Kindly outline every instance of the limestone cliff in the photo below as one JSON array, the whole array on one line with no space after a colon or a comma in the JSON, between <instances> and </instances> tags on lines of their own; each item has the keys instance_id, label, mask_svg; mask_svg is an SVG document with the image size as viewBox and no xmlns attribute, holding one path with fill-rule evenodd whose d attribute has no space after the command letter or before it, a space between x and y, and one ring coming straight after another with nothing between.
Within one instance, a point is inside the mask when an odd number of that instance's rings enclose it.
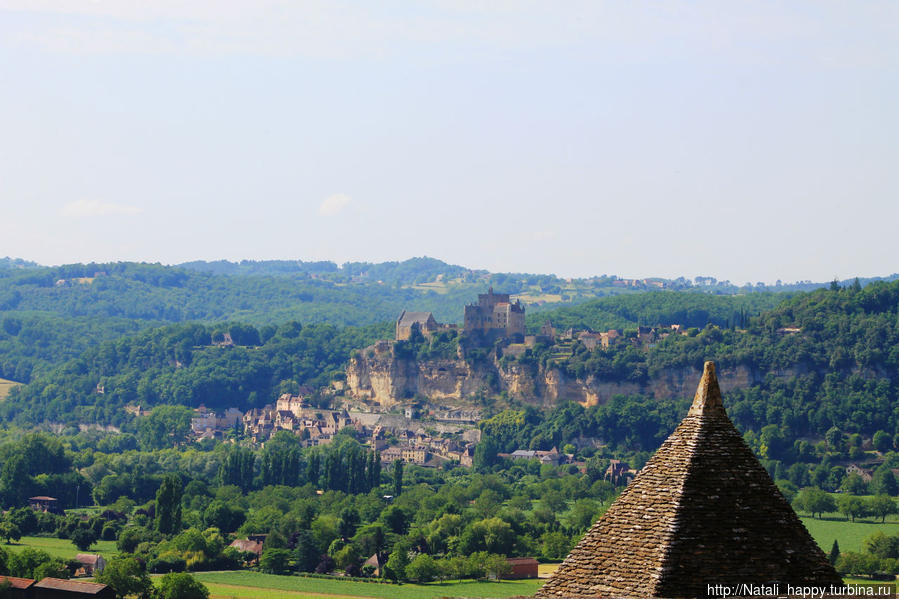
<instances>
[{"instance_id":1,"label":"limestone cliff","mask_svg":"<svg viewBox=\"0 0 899 599\"><path fill-rule=\"evenodd\" d=\"M374 351L370 349L351 359L346 369L347 391L350 396L359 399L367 399L386 407L418 397L424 397L435 401L448 399L459 400L481 394L496 392L494 367L476 368L461 359L453 360L447 359L420 361L413 359L398 359L389 351Z\"/></svg>"},{"instance_id":2,"label":"limestone cliff","mask_svg":"<svg viewBox=\"0 0 899 599\"><path fill-rule=\"evenodd\" d=\"M649 395L660 399L668 397L690 397L696 378L702 374L701 368L671 368L641 382L603 380L592 375L582 379L567 376L560 368L531 368L516 362L504 366L492 356L474 364L461 359L424 360L397 359L389 349L379 351L369 348L352 359L347 367L347 392L351 397L369 400L388 407L420 396L435 401L472 399L476 395L506 393L510 398L541 407L549 407L563 401L576 401L586 406L604 403L616 395ZM723 368L719 372L723 391L750 386L761 382L765 374L743 366ZM779 376L794 376L796 372L774 373Z\"/></svg>"}]
</instances>

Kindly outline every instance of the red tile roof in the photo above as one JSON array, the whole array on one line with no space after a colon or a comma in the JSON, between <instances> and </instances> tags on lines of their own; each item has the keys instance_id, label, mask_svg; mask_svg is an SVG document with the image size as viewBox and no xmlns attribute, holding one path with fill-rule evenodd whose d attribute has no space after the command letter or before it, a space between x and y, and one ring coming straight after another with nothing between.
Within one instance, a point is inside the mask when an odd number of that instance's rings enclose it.
<instances>
[{"instance_id":1,"label":"red tile roof","mask_svg":"<svg viewBox=\"0 0 899 599\"><path fill-rule=\"evenodd\" d=\"M34 584L34 588L44 588L83 593L86 594L98 594L108 587L104 584L72 581L68 580L48 577Z\"/></svg>"},{"instance_id":2,"label":"red tile roof","mask_svg":"<svg viewBox=\"0 0 899 599\"><path fill-rule=\"evenodd\" d=\"M0 585L4 582L8 582L11 588L22 589L27 589L36 582L32 579L4 576L0 576Z\"/></svg>"}]
</instances>

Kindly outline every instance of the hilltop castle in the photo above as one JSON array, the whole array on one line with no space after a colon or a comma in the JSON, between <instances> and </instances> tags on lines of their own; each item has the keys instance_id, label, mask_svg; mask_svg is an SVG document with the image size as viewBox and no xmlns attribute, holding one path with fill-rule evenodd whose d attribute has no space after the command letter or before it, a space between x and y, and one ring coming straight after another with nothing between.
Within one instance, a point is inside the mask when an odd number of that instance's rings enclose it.
<instances>
[{"instance_id":1,"label":"hilltop castle","mask_svg":"<svg viewBox=\"0 0 899 599\"><path fill-rule=\"evenodd\" d=\"M478 294L478 303L466 305L464 309L464 318L463 331L468 334L478 334L504 337L518 341L523 340L525 331L524 315L525 307L518 301L512 303L509 294L495 294L491 286L486 294ZM396 322L395 337L397 341L410 339L415 331L427 337L436 332L443 330L456 330L457 326L438 323L431 312L412 312L403 310Z\"/></svg>"},{"instance_id":2,"label":"hilltop castle","mask_svg":"<svg viewBox=\"0 0 899 599\"><path fill-rule=\"evenodd\" d=\"M486 294L478 294L478 304L467 304L464 309L464 332L469 333L478 332L486 334L497 334L512 339L518 337L523 339L525 330L524 316L526 308L518 301L511 303L509 294L495 294L491 286Z\"/></svg>"}]
</instances>

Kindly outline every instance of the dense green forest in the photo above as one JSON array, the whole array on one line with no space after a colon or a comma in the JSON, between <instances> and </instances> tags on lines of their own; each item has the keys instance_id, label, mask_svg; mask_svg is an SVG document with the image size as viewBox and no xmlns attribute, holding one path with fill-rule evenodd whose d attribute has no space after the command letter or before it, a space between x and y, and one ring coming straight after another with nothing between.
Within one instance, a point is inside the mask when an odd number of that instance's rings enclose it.
<instances>
[{"instance_id":1,"label":"dense green forest","mask_svg":"<svg viewBox=\"0 0 899 599\"><path fill-rule=\"evenodd\" d=\"M541 345L517 359L524 365L562 368L570 377L595 377L610 381L647 382L668 372L699 371L704 360L715 360L722 370L741 368L757 383L728 392L724 399L732 420L746 435L747 442L774 467L796 463L817 464L838 445L847 457L863 458L858 448L878 437L899 443L899 295L899 282L839 287L799 295L766 312L745 319L744 328L710 326L684 334L671 334L645 347L627 341L607 349L591 351L576 342L570 358L555 359L552 346ZM577 412L562 418L527 410L498 415L484 424L500 450L528 445L542 449L584 436L597 436L622 452L638 456L653 450L671 432L686 408L686 398L654 398L629 395L588 409L568 407ZM854 457L846 453L852 448L842 441L820 447L828 434L854 439ZM584 310L585 319L593 312Z\"/></svg>"},{"instance_id":2,"label":"dense green forest","mask_svg":"<svg viewBox=\"0 0 899 599\"><path fill-rule=\"evenodd\" d=\"M715 295L699 293L674 293L662 291L655 291L593 300L570 307L558 308L534 314L527 314L527 326L530 332L536 332L543 323L549 319L558 331L572 328L605 331L609 329L635 329L639 326L651 326L679 324L685 327L704 328L709 325L727 328L748 324L750 318L775 307L794 294L788 293L761 292L744 295Z\"/></svg>"},{"instance_id":3,"label":"dense green forest","mask_svg":"<svg viewBox=\"0 0 899 599\"><path fill-rule=\"evenodd\" d=\"M33 377L50 370L55 366L81 355L85 350L103 342L135 334L143 329L165 324L159 321L112 317L88 316L65 316L53 313L28 311L0 312L0 377L21 382L29 382Z\"/></svg>"},{"instance_id":4,"label":"dense green forest","mask_svg":"<svg viewBox=\"0 0 899 599\"><path fill-rule=\"evenodd\" d=\"M41 311L72 317L112 317L170 322L239 320L255 324L267 324L297 320L306 323L330 323L338 326L370 324L394 319L404 305L414 304L442 315L456 308L452 299L434 292L370 283L344 285L303 276L291 277L263 276L223 276L158 265L126 263L109 264L82 264L48 268L0 269L0 311Z\"/></svg>"},{"instance_id":5,"label":"dense green forest","mask_svg":"<svg viewBox=\"0 0 899 599\"><path fill-rule=\"evenodd\" d=\"M351 352L389 334L391 327L380 325L341 328L321 324L304 326L294 321L277 326L271 325L258 328L241 323L221 323L216 325L180 324L146 330L137 335L104 342L84 350L81 354L18 388L0 406L1 417L24 424L44 422L121 424L131 419L122 409L128 403L144 405L175 404L196 407L202 404L216 410L235 407L244 411L270 403L282 392L297 392L301 385L316 389L327 385L335 374L341 372ZM234 344L222 345L226 332Z\"/></svg>"}]
</instances>

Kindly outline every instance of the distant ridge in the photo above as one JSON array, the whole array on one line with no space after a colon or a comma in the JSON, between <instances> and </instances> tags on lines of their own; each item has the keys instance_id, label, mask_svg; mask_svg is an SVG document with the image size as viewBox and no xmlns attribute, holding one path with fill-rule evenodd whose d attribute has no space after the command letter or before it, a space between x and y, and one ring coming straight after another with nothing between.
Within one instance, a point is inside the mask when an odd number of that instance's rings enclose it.
<instances>
[{"instance_id":1,"label":"distant ridge","mask_svg":"<svg viewBox=\"0 0 899 599\"><path fill-rule=\"evenodd\" d=\"M146 262L75 263L57 266L47 266L19 258L0 258L0 269L25 268L71 270L75 268L96 269L115 264L153 265L176 270L183 270L217 275L272 276L321 276L330 280L361 283L414 284L433 282L439 279L462 279L469 283L483 282L516 293L514 287L516 283L540 281L543 287L553 287L568 281L597 281L609 284L613 281L633 282L638 290L651 291L658 289L653 282L666 284L666 289L679 290L693 289L710 293L729 294L765 291L775 292L794 291L810 291L831 285L832 281L816 282L809 280L772 284L746 283L741 285L727 280L718 280L712 277L698 276L693 279L684 278L644 277L636 279L626 279L619 276L602 274L571 279L553 274L510 272L494 272L452 264L427 256L377 263L361 262L346 262L339 265L333 261L275 260L194 260L171 265ZM899 279L899 272L885 276L857 278L862 286L879 281L891 281ZM857 277L851 277L836 282L843 287L853 285Z\"/></svg>"}]
</instances>

